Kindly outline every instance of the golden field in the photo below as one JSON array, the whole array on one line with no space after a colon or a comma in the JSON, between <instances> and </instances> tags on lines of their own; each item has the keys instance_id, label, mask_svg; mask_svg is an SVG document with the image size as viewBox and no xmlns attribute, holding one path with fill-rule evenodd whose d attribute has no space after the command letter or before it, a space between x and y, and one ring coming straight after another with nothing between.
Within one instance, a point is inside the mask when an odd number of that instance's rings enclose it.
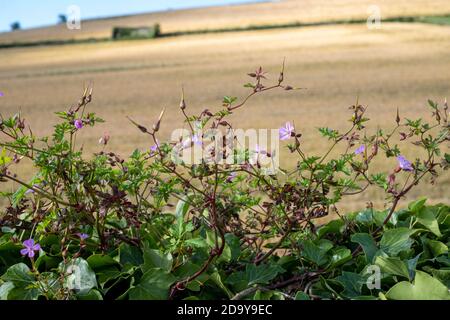
<instances>
[{"instance_id":1,"label":"golden field","mask_svg":"<svg viewBox=\"0 0 450 320\"><path fill-rule=\"evenodd\" d=\"M370 5L379 5L383 19L405 16L432 15L440 15L450 13L450 2L445 0L307 0L284 0L280 1L270 1L254 4L249 4L181 10L171 10L160 12L102 19L96 19L84 21L81 30L77 31L69 30L63 25L59 25L7 33L0 33L0 43L23 42L50 40L85 39L90 38L107 38L111 36L111 31L114 26L123 26L136 27L153 25L155 23L160 23L163 32L193 31L191 30L243 27L251 25L259 25L282 24L295 22L310 23L349 20L365 19L370 15L367 11Z\"/></svg>"},{"instance_id":2,"label":"golden field","mask_svg":"<svg viewBox=\"0 0 450 320\"><path fill-rule=\"evenodd\" d=\"M373 132L378 126L393 127L397 106L402 117L420 117L427 112L427 98L442 102L446 96L450 97L450 27L420 24L384 23L381 30L370 30L364 25L342 25L185 36L144 41L112 42L0 50L0 90L6 94L0 100L0 110L3 115L10 115L20 110L36 134L50 134L52 126L57 120L54 112L68 109L79 97L85 83L94 83L94 100L90 108L107 121L94 129L86 128L81 131L77 142L91 153L102 149L97 142L105 130L111 134L110 149L119 151L124 157L136 148L149 148L152 142L128 122L126 115L149 127L164 106L167 110L161 130L162 139L169 136L172 130L184 125L178 108L181 86L185 89L188 111L197 114L204 109L220 110L223 95L244 97L247 91L242 85L251 80L245 75L261 65L269 72L268 77L276 81L282 60L286 57L286 84L308 88L300 91L273 91L256 97L230 118L237 128L278 128L288 121L293 121L303 134L304 146L308 153L320 153L328 144L326 140L320 139L316 128L326 126L341 130L347 127L348 108L359 97L361 103L369 106L368 115L372 123L366 130ZM410 199L424 194L434 202L449 201L450 174L446 173L440 177L436 186L422 184L410 195ZM395 1L398 5L393 12L437 10L440 5L450 7L449 1L431 1L437 5L426 5L427 1ZM373 190L364 196L344 202L341 210L360 208L370 199L380 206L384 198ZM258 9L279 4L296 6L305 1L287 1L278 3L255 5ZM395 167L395 159L377 164L379 169L387 171ZM353 1L333 1L348 14ZM416 154L413 146L403 145L404 155L411 157ZM21 173L29 177L32 169L24 164ZM283 164L292 165L292 158L281 158ZM243 24L236 14L229 18ZM277 22L285 21L275 15ZM177 14L185 14L192 11L182 11ZM325 10L337 14L341 11ZM173 21L174 31L178 21ZM207 8L213 12L219 9Z\"/></svg>"}]
</instances>

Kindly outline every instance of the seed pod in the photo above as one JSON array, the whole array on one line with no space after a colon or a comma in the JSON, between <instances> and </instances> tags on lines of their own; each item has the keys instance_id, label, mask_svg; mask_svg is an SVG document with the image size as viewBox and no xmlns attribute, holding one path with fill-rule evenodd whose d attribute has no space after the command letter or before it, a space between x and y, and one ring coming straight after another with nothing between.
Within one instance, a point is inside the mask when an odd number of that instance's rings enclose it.
<instances>
[{"instance_id":1,"label":"seed pod","mask_svg":"<svg viewBox=\"0 0 450 320\"><path fill-rule=\"evenodd\" d=\"M158 120L153 126L153 130L154 132L158 132L160 128L160 124L163 116L165 112L165 107L161 112L159 116Z\"/></svg>"},{"instance_id":2,"label":"seed pod","mask_svg":"<svg viewBox=\"0 0 450 320\"><path fill-rule=\"evenodd\" d=\"M180 103L180 108L181 110L185 110L186 109L186 105L184 97L184 90L182 87L182 95Z\"/></svg>"},{"instance_id":3,"label":"seed pod","mask_svg":"<svg viewBox=\"0 0 450 320\"><path fill-rule=\"evenodd\" d=\"M397 125L399 125L400 121L399 110L397 107L396 121Z\"/></svg>"}]
</instances>

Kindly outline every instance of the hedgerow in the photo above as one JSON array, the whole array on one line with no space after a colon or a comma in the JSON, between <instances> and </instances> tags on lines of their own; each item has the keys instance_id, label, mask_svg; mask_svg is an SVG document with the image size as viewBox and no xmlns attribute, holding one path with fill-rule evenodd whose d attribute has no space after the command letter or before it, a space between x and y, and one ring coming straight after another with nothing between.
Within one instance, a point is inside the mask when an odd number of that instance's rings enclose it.
<instances>
[{"instance_id":1,"label":"hedgerow","mask_svg":"<svg viewBox=\"0 0 450 320\"><path fill-rule=\"evenodd\" d=\"M450 155L440 150L449 142L448 106L429 101L433 120L429 123L422 118L402 120L398 110L391 130L378 129L370 133L365 106L358 103L350 107L349 129L343 132L330 128L320 128L319 132L332 146L321 154L310 154L303 148L301 128L288 121L279 129L279 138L287 153L297 158L295 168L278 170L269 174L262 169L262 161L276 157L271 151L244 147L229 154L225 147L206 148L207 135L198 136L198 129L233 129L228 117L242 108L251 97L269 90L293 91L297 88L284 84L284 65L276 82L270 86L262 68L250 73L249 94L240 103L236 97L225 96L219 111L204 110L198 115L191 115L183 95L180 105L190 135L178 141L162 142L159 134L164 122L164 110L151 128L130 119L132 124L152 141L150 150L135 150L128 159L105 149L110 139L109 134L100 138L101 152L87 155L76 142L77 133L104 121L89 110L93 90L87 88L79 102L67 111L57 113L59 120L51 137L37 137L27 126L21 114L1 119L0 177L2 182L11 181L20 186L15 192L2 192L2 198L8 202L0 216L0 299L312 299L450 299L450 260L448 254L450 226L450 208L447 204L427 205L424 197L401 209L398 202L424 179L434 184L439 174L449 166ZM329 215L341 201L366 191L371 186L385 192L388 210L378 210L371 205L359 212L336 216L328 223L321 225L315 219ZM209 154L209 160L190 164L172 155L197 145ZM18 176L14 169L24 159L31 160L35 169L35 176L26 179ZM374 161L381 158L395 164L389 173L373 170ZM401 152L406 143L418 149L416 159L408 159ZM217 160L230 155L234 162L225 164Z\"/></svg>"}]
</instances>

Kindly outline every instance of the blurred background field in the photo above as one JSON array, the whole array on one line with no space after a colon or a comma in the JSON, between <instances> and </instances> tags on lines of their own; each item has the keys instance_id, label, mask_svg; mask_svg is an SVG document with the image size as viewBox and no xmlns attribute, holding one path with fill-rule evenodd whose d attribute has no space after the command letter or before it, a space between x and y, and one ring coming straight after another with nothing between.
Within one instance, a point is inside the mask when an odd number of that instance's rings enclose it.
<instances>
[{"instance_id":1,"label":"blurred background field","mask_svg":"<svg viewBox=\"0 0 450 320\"><path fill-rule=\"evenodd\" d=\"M292 120L303 134L304 148L311 154L321 152L329 143L320 138L316 128L326 126L336 129L347 128L348 108L359 97L361 103L369 107L367 115L373 120L366 130L373 132L378 126L393 127L397 107L402 117L419 117L428 113L427 99L433 99L442 104L445 97L450 97L450 26L424 23L382 22L381 29L371 30L363 23L327 25L237 32L196 34L147 40L113 41L0 49L0 90L6 95L0 98L0 111L5 117L20 110L36 134L49 134L57 119L54 112L68 109L79 98L85 83L94 83L94 100L90 108L107 121L94 129L83 129L78 140L89 153L102 150L97 141L106 130L112 137L107 149L115 149L124 157L136 148L148 149L152 142L128 122L126 115L149 127L164 106L168 109L161 130L162 137L168 137L173 129L183 126L178 106L181 87L184 86L189 113L199 113L202 109L220 110L223 95L243 97L248 90L242 86L250 79L245 75L261 65L269 72L268 78L276 81L281 63L286 57L286 84L308 88L300 91L274 91L257 97L232 117L236 128L277 128ZM311 23L366 19L368 5L375 4L381 8L382 18L396 17L450 15L449 0L415 0L377 1L335 0L329 1L287 0L275 2L165 12L83 22L81 31L69 31L63 25L0 34L0 44L57 40L109 37L113 26L143 26L159 23L163 32L178 32L209 29L245 27L251 25L268 25L298 22ZM422 184L408 198L426 195L432 202L449 201L450 173L439 177L437 186ZM366 195L344 201L340 209L349 210L363 207L367 201L372 201L381 208L384 199L380 193L372 189ZM392 160L376 164L379 170L389 171L397 164ZM415 157L414 146L406 144L401 147L407 157ZM33 168L24 163L18 173L31 177ZM294 160L286 156L281 159L283 165L292 166Z\"/></svg>"}]
</instances>

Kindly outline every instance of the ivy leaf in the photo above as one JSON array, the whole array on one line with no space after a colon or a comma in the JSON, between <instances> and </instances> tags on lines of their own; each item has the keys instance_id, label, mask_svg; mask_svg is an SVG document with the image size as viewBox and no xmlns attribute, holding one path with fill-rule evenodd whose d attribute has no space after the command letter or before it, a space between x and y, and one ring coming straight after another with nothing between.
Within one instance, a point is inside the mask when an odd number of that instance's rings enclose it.
<instances>
[{"instance_id":1,"label":"ivy leaf","mask_svg":"<svg viewBox=\"0 0 450 320\"><path fill-rule=\"evenodd\" d=\"M37 300L41 293L42 292L38 289L33 287L29 288L20 287L18 288L13 288L8 294L8 300Z\"/></svg>"},{"instance_id":2,"label":"ivy leaf","mask_svg":"<svg viewBox=\"0 0 450 320\"><path fill-rule=\"evenodd\" d=\"M431 258L434 258L444 254L448 254L448 246L443 243L439 241L428 239L423 239L423 243L425 247L426 246L425 250L430 252L432 256Z\"/></svg>"},{"instance_id":3,"label":"ivy leaf","mask_svg":"<svg viewBox=\"0 0 450 320\"><path fill-rule=\"evenodd\" d=\"M409 237L414 231L410 229L405 227L400 228L392 229L385 231L380 242L380 248L390 256L395 256L402 251L409 249L414 241Z\"/></svg>"},{"instance_id":4,"label":"ivy leaf","mask_svg":"<svg viewBox=\"0 0 450 320\"><path fill-rule=\"evenodd\" d=\"M8 282L4 282L1 286L0 284L0 300L6 300L8 299L8 295L10 291L15 287L13 283L14 282L9 281Z\"/></svg>"},{"instance_id":5,"label":"ivy leaf","mask_svg":"<svg viewBox=\"0 0 450 320\"><path fill-rule=\"evenodd\" d=\"M375 264L379 266L382 272L387 273L392 275L396 275L404 277L410 280L410 274L409 272L407 263L403 261L398 258L390 257L384 257L378 256L375 260Z\"/></svg>"},{"instance_id":6,"label":"ivy leaf","mask_svg":"<svg viewBox=\"0 0 450 320\"><path fill-rule=\"evenodd\" d=\"M412 283L405 281L398 283L389 290L386 295L387 299L400 300L450 300L450 294L447 287L438 280L426 273L422 271L416 271L416 276L414 282Z\"/></svg>"},{"instance_id":7,"label":"ivy leaf","mask_svg":"<svg viewBox=\"0 0 450 320\"><path fill-rule=\"evenodd\" d=\"M357 233L351 236L351 241L360 244L366 256L366 260L368 263L372 263L373 259L376 254L378 250L378 248L375 241L371 235L367 233Z\"/></svg>"},{"instance_id":8,"label":"ivy leaf","mask_svg":"<svg viewBox=\"0 0 450 320\"><path fill-rule=\"evenodd\" d=\"M232 292L226 287L222 281L220 274L218 272L214 272L210 277L213 282L227 294L227 295L230 300L233 296Z\"/></svg>"},{"instance_id":9,"label":"ivy leaf","mask_svg":"<svg viewBox=\"0 0 450 320\"><path fill-rule=\"evenodd\" d=\"M335 279L338 281L343 285L344 289L343 293L342 291L342 295L343 295L350 298L352 297L356 297L361 295L362 286L366 283L366 278L356 273L343 271L341 276L339 276Z\"/></svg>"},{"instance_id":10,"label":"ivy leaf","mask_svg":"<svg viewBox=\"0 0 450 320\"><path fill-rule=\"evenodd\" d=\"M5 274L1 277L4 281L8 282L9 281L13 283L16 287L25 287L35 282L35 278L34 276L27 265L23 263L19 263L14 265L9 268L8 269Z\"/></svg>"},{"instance_id":11,"label":"ivy leaf","mask_svg":"<svg viewBox=\"0 0 450 320\"><path fill-rule=\"evenodd\" d=\"M420 211L424 206L427 200L428 199L424 197L412 202L408 205L408 209L412 212L417 214L417 213L421 212Z\"/></svg>"},{"instance_id":12,"label":"ivy leaf","mask_svg":"<svg viewBox=\"0 0 450 320\"><path fill-rule=\"evenodd\" d=\"M438 222L435 215L430 207L423 207L419 212L416 217L417 217L417 222L421 224L438 237L441 237L442 235L440 231Z\"/></svg>"},{"instance_id":13,"label":"ivy leaf","mask_svg":"<svg viewBox=\"0 0 450 320\"><path fill-rule=\"evenodd\" d=\"M89 265L87 261L81 258L78 258L65 265L61 262L60 267L66 275L65 280L65 285L68 289L73 290L78 293L83 294L88 293L92 289L97 287L96 275Z\"/></svg>"},{"instance_id":14,"label":"ivy leaf","mask_svg":"<svg viewBox=\"0 0 450 320\"><path fill-rule=\"evenodd\" d=\"M121 264L125 266L127 265L130 266L136 266L140 265L144 262L143 259L141 250L137 247L131 246L125 243L122 243L119 247L119 259Z\"/></svg>"},{"instance_id":15,"label":"ivy leaf","mask_svg":"<svg viewBox=\"0 0 450 320\"><path fill-rule=\"evenodd\" d=\"M146 248L143 255L144 263L142 269L144 273L151 269L156 268L162 269L167 272L171 272L173 260L171 253L165 254L158 250Z\"/></svg>"},{"instance_id":16,"label":"ivy leaf","mask_svg":"<svg viewBox=\"0 0 450 320\"><path fill-rule=\"evenodd\" d=\"M331 252L332 254L329 267L331 269L343 264L352 259L352 254L350 249L344 247L340 247L335 249Z\"/></svg>"},{"instance_id":17,"label":"ivy leaf","mask_svg":"<svg viewBox=\"0 0 450 320\"><path fill-rule=\"evenodd\" d=\"M162 269L149 269L142 277L138 285L132 288L129 292L129 296L130 300L167 300L168 298L169 290L171 286L177 279L171 274Z\"/></svg>"},{"instance_id":18,"label":"ivy leaf","mask_svg":"<svg viewBox=\"0 0 450 320\"><path fill-rule=\"evenodd\" d=\"M278 265L259 265L257 266L253 264L248 264L245 271L246 277L249 286L256 284L266 284L273 279L280 273L284 271L282 267Z\"/></svg>"},{"instance_id":19,"label":"ivy leaf","mask_svg":"<svg viewBox=\"0 0 450 320\"><path fill-rule=\"evenodd\" d=\"M303 257L319 266L325 265L328 261L327 252L333 247L325 244L324 240L321 240L322 247L309 240L304 240L306 241L302 241L303 250L302 251L302 255Z\"/></svg>"}]
</instances>

